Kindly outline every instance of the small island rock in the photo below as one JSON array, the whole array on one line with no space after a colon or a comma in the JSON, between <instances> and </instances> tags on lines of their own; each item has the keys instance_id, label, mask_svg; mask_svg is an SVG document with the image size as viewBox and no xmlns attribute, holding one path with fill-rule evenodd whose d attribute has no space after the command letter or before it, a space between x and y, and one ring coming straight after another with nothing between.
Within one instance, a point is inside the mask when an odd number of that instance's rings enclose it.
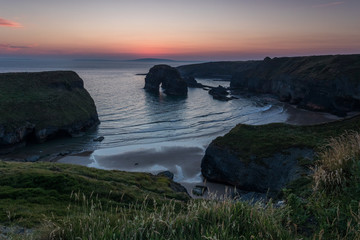
<instances>
[{"instance_id":1,"label":"small island rock","mask_svg":"<svg viewBox=\"0 0 360 240\"><path fill-rule=\"evenodd\" d=\"M144 89L154 92L158 92L160 84L164 91L167 95L180 96L186 96L188 91L186 82L182 78L178 70L177 69L167 65L156 65L151 68L145 79L145 85Z\"/></svg>"},{"instance_id":2,"label":"small island rock","mask_svg":"<svg viewBox=\"0 0 360 240\"><path fill-rule=\"evenodd\" d=\"M214 88L210 89L208 93L214 97L212 98L223 101L228 101L232 99L233 98L227 97L228 93L227 89L220 85L219 86Z\"/></svg>"}]
</instances>

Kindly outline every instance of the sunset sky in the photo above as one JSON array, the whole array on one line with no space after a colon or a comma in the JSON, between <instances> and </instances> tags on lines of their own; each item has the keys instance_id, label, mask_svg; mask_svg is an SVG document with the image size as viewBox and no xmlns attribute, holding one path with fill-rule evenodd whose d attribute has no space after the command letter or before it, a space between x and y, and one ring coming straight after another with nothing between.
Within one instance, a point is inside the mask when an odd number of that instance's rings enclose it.
<instances>
[{"instance_id":1,"label":"sunset sky","mask_svg":"<svg viewBox=\"0 0 360 240\"><path fill-rule=\"evenodd\" d=\"M23 0L0 0L0 57L36 55L42 56L98 57L105 58L130 59L144 57L157 57L184 60L231 60L260 59L264 57L306 55L360 53L360 0L345 0L341 1L331 0L100 0Z\"/></svg>"}]
</instances>

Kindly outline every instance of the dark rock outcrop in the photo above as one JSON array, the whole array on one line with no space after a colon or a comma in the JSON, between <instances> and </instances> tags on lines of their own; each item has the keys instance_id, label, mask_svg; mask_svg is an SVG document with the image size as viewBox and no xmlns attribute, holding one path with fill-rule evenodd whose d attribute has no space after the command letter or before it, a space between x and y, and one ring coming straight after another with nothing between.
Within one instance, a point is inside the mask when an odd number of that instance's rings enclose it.
<instances>
[{"instance_id":1,"label":"dark rock outcrop","mask_svg":"<svg viewBox=\"0 0 360 240\"><path fill-rule=\"evenodd\" d=\"M178 183L173 181L172 179L170 182L169 188L170 187L174 192L181 193L185 193L188 197L189 195L185 187Z\"/></svg>"},{"instance_id":2,"label":"dark rock outcrop","mask_svg":"<svg viewBox=\"0 0 360 240\"><path fill-rule=\"evenodd\" d=\"M197 185L192 189L192 193L197 196L203 196L204 194L208 189L206 186Z\"/></svg>"},{"instance_id":3,"label":"dark rock outcrop","mask_svg":"<svg viewBox=\"0 0 360 240\"><path fill-rule=\"evenodd\" d=\"M188 87L193 88L203 88L204 86L202 84L197 82L194 77L188 76L187 76L183 78L187 84Z\"/></svg>"},{"instance_id":4,"label":"dark rock outcrop","mask_svg":"<svg viewBox=\"0 0 360 240\"><path fill-rule=\"evenodd\" d=\"M215 88L210 89L208 93L214 97L212 98L223 101L228 101L232 99L231 97L228 97L228 93L227 89L220 85L217 87L213 87Z\"/></svg>"},{"instance_id":5,"label":"dark rock outcrop","mask_svg":"<svg viewBox=\"0 0 360 240\"><path fill-rule=\"evenodd\" d=\"M99 136L101 137L94 138L93 141L96 142L101 142L106 138L103 136Z\"/></svg>"},{"instance_id":6,"label":"dark rock outcrop","mask_svg":"<svg viewBox=\"0 0 360 240\"><path fill-rule=\"evenodd\" d=\"M88 92L84 88L83 80L74 72L68 71L54 71L52 72L22 73L4 73L0 74L0 89L2 93L0 96L0 147L10 147L20 143L30 141L41 142L61 136L71 136L87 130L95 125L99 124L99 120L94 102Z\"/></svg>"},{"instance_id":7,"label":"dark rock outcrop","mask_svg":"<svg viewBox=\"0 0 360 240\"><path fill-rule=\"evenodd\" d=\"M164 91L167 95L180 96L187 96L187 85L180 75L177 69L167 65L157 65L152 67L149 72L146 76L145 81L145 85L144 89L154 92L158 92L160 84Z\"/></svg>"},{"instance_id":8,"label":"dark rock outcrop","mask_svg":"<svg viewBox=\"0 0 360 240\"><path fill-rule=\"evenodd\" d=\"M307 170L299 165L298 159L305 158L313 159L313 151L310 149L301 149L297 148L287 149L285 153L278 153L270 157L255 161L246 162L239 159L237 153L225 148L216 146L215 144L211 144L207 149L202 161L201 166L203 176L210 181L221 182L236 186L240 189L248 191L260 192L265 193L269 191L272 192L278 192L290 182L298 178L307 171Z\"/></svg>"},{"instance_id":9,"label":"dark rock outcrop","mask_svg":"<svg viewBox=\"0 0 360 240\"><path fill-rule=\"evenodd\" d=\"M251 69L233 74L230 87L238 89L261 93L269 93L277 95L281 100L296 104L300 107L312 110L330 112L341 116L346 114L346 112L360 110L360 55L337 55L333 56L321 56L299 57L266 59L255 67Z\"/></svg>"},{"instance_id":10,"label":"dark rock outcrop","mask_svg":"<svg viewBox=\"0 0 360 240\"><path fill-rule=\"evenodd\" d=\"M213 62L187 65L177 67L183 77L187 76L226 79L231 80L230 88L244 91L258 93L267 93L277 95L280 100L295 104L302 108L312 110L330 112L337 115L342 116L351 111L360 111L360 55L331 55L327 56L292 57L274 58L267 57L262 61Z\"/></svg>"},{"instance_id":11,"label":"dark rock outcrop","mask_svg":"<svg viewBox=\"0 0 360 240\"><path fill-rule=\"evenodd\" d=\"M173 180L174 176L174 174L172 172L168 171L164 171L159 173L158 172L157 176L165 177L171 179L169 180Z\"/></svg>"},{"instance_id":12,"label":"dark rock outcrop","mask_svg":"<svg viewBox=\"0 0 360 240\"><path fill-rule=\"evenodd\" d=\"M238 189L249 191L262 192L277 192L299 178L310 176L309 167L313 165L314 151L318 150L328 143L329 139L337 137L347 132L354 131L360 131L360 114L353 117L331 122L313 125L292 125L281 123L276 123L261 125L253 125L239 124L228 133L221 137L216 138L208 147L202 160L201 167L202 174L207 180L226 183L237 186Z\"/></svg>"}]
</instances>

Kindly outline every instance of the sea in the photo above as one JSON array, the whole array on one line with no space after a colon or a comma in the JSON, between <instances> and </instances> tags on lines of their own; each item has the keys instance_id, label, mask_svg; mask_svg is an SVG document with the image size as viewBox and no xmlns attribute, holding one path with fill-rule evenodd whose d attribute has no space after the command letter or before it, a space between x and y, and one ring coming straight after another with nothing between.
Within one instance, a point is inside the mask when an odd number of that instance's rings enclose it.
<instances>
[{"instance_id":1,"label":"sea","mask_svg":"<svg viewBox=\"0 0 360 240\"><path fill-rule=\"evenodd\" d=\"M212 140L227 133L232 128L240 123L257 125L273 122L286 122L289 116L284 109L284 104L270 98L253 96L246 94L235 95L238 99L227 101L221 101L213 99L206 90L199 88L189 88L187 97L179 98L168 96L160 90L159 94L149 93L143 89L145 76L151 67L157 64L167 64L174 67L194 63L192 62L120 61L92 59L65 59L0 59L0 72L31 72L61 70L73 70L83 79L85 87L95 101L101 124L96 128L82 135L71 138L58 139L41 144L34 144L15 150L16 154L27 156L44 156L60 153L64 155L70 153L89 152L90 161L83 164L92 167L136 171L146 171L154 173L164 170L170 170L175 172L175 178L180 182L188 180L201 183L200 165L202 156ZM229 86L229 82L222 79L196 78L198 82L211 86ZM138 163L131 162L131 156L137 153L145 153L140 156L153 156L150 165L143 161L145 167L140 168ZM197 157L184 165L186 154L192 151ZM190 164L195 171L188 175L184 171ZM92 140L101 136L105 137L101 143ZM166 156L159 156L155 154L162 151L168 151ZM103 165L100 159L111 158L110 165L103 159Z\"/></svg>"}]
</instances>

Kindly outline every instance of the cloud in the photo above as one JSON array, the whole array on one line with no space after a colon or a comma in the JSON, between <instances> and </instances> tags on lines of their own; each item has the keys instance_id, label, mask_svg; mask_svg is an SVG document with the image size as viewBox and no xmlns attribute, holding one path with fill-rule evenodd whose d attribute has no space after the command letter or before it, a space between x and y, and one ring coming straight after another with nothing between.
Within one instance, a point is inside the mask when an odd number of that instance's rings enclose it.
<instances>
[{"instance_id":1,"label":"cloud","mask_svg":"<svg viewBox=\"0 0 360 240\"><path fill-rule=\"evenodd\" d=\"M16 45L4 44L0 44L0 49L14 50L29 49L33 47L32 45L26 45L22 46Z\"/></svg>"},{"instance_id":2,"label":"cloud","mask_svg":"<svg viewBox=\"0 0 360 240\"><path fill-rule=\"evenodd\" d=\"M12 27L17 28L24 27L19 23L15 22L1 18L0 19L0 27Z\"/></svg>"},{"instance_id":3,"label":"cloud","mask_svg":"<svg viewBox=\"0 0 360 240\"><path fill-rule=\"evenodd\" d=\"M328 3L315 5L311 6L314 8L324 8L333 6L340 5L345 3L345 1L337 1L335 2Z\"/></svg>"}]
</instances>

